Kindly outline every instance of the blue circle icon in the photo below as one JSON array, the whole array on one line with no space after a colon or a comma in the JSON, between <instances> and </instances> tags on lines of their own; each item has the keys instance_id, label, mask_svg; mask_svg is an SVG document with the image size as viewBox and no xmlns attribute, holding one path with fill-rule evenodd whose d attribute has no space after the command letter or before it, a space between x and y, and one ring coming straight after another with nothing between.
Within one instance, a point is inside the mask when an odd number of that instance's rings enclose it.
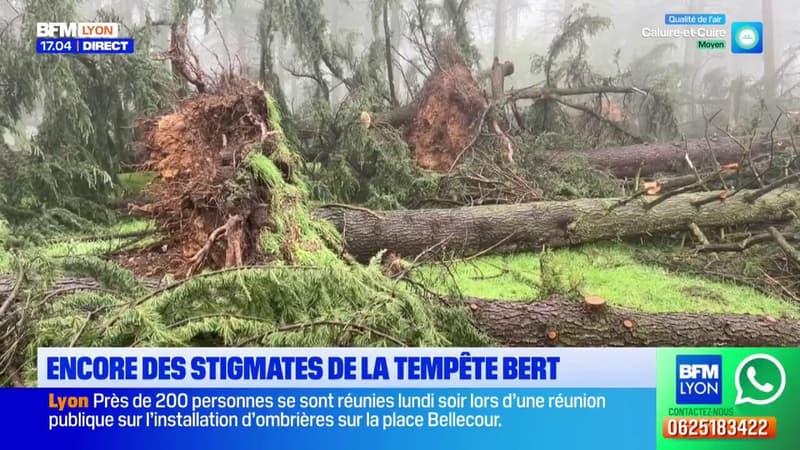
<instances>
[{"instance_id":1,"label":"blue circle icon","mask_svg":"<svg viewBox=\"0 0 800 450\"><path fill-rule=\"evenodd\" d=\"M759 43L760 39L759 33L754 27L750 26L745 26L737 30L735 38L738 45L741 49L748 50L753 48Z\"/></svg>"},{"instance_id":2,"label":"blue circle icon","mask_svg":"<svg viewBox=\"0 0 800 450\"><path fill-rule=\"evenodd\" d=\"M764 32L762 22L733 22L731 29L731 47L732 53L745 54L759 54L763 52L763 40Z\"/></svg>"}]
</instances>

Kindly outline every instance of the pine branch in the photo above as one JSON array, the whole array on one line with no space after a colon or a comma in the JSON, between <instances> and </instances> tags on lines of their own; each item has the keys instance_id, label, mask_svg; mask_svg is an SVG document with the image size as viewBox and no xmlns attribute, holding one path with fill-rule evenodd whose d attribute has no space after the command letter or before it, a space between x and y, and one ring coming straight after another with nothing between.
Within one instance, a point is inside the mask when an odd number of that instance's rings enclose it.
<instances>
[{"instance_id":1,"label":"pine branch","mask_svg":"<svg viewBox=\"0 0 800 450\"><path fill-rule=\"evenodd\" d=\"M800 265L800 251L791 246L781 233L774 227L770 226L768 230L770 234L776 242L783 250L787 255L790 258L798 265Z\"/></svg>"},{"instance_id":2,"label":"pine branch","mask_svg":"<svg viewBox=\"0 0 800 450\"><path fill-rule=\"evenodd\" d=\"M15 284L11 291L3 303L0 307L0 317L2 317L14 301L21 285L24 279L24 265L22 262L18 262L19 266L16 278L15 279Z\"/></svg>"},{"instance_id":3,"label":"pine branch","mask_svg":"<svg viewBox=\"0 0 800 450\"><path fill-rule=\"evenodd\" d=\"M275 332L283 332L296 331L323 326L333 326L348 329L354 329L368 335L373 334L377 336L390 341L401 347L408 347L408 345L399 339L381 331L365 325L328 320L321 320L312 322L294 324L278 328ZM254 342L260 338L266 338L266 336L258 336L249 339L238 345L240 347L246 346Z\"/></svg>"},{"instance_id":4,"label":"pine branch","mask_svg":"<svg viewBox=\"0 0 800 450\"><path fill-rule=\"evenodd\" d=\"M765 186L745 196L745 201L752 203L758 198L762 196L775 189L782 187L795 181L800 179L800 172L787 176L767 186Z\"/></svg>"}]
</instances>

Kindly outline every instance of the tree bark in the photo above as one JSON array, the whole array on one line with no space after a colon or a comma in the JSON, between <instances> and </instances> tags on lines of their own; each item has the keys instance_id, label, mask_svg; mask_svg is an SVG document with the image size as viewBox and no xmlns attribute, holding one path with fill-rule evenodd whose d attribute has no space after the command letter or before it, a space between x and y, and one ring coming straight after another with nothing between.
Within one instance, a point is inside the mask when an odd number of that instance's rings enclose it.
<instances>
[{"instance_id":1,"label":"tree bark","mask_svg":"<svg viewBox=\"0 0 800 450\"><path fill-rule=\"evenodd\" d=\"M716 200L695 208L692 203L718 195L722 192L691 193L672 196L652 207L647 205L659 197L640 197L622 204L624 199L584 199L560 202L539 202L526 204L474 206L461 208L372 212L358 209L328 208L316 210L317 216L329 221L342 233L348 252L360 261L366 261L384 249L412 258L432 249L465 255L483 252L535 251L545 247L560 247L589 242L685 230L691 222L700 227L732 226L754 223L775 223L790 219L789 210L800 206L800 190L783 188L771 191L749 203L747 197L755 191L744 191L721 202Z\"/></svg>"},{"instance_id":2,"label":"tree bark","mask_svg":"<svg viewBox=\"0 0 800 450\"><path fill-rule=\"evenodd\" d=\"M616 147L610 147L586 151L548 151L543 156L543 160L557 162L565 159L586 157L591 167L607 172L618 178L632 178L638 175L645 177L657 174L672 174L691 173L692 171L686 159L687 155L698 170L715 168L715 158L721 164L742 163L745 157L743 148L731 139L724 137L711 142L711 147L705 139L688 140L684 143L650 143ZM754 142L751 147L752 157L770 153L772 146L769 142L764 143ZM775 141L775 153L786 149L786 143Z\"/></svg>"},{"instance_id":3,"label":"tree bark","mask_svg":"<svg viewBox=\"0 0 800 450\"><path fill-rule=\"evenodd\" d=\"M392 106L396 107L400 104L397 99L394 79L395 71L392 53L392 32L389 23L389 6L387 0L383 5L382 15L383 23L385 48L384 49L385 55L387 76L389 93Z\"/></svg>"},{"instance_id":4,"label":"tree bark","mask_svg":"<svg viewBox=\"0 0 800 450\"><path fill-rule=\"evenodd\" d=\"M417 104L413 103L412 104L399 107L386 111L371 114L372 123L386 124L391 126L398 127L407 123L413 119Z\"/></svg>"},{"instance_id":5,"label":"tree bark","mask_svg":"<svg viewBox=\"0 0 800 450\"><path fill-rule=\"evenodd\" d=\"M580 301L555 297L546 300L530 302L519 302L492 300L468 300L476 326L484 331L500 345L512 347L574 346L591 347L659 347L664 346L687 347L708 347L721 346L744 347L787 347L800 345L800 321L793 319L781 319L743 314L648 313L609 306L591 307Z\"/></svg>"},{"instance_id":6,"label":"tree bark","mask_svg":"<svg viewBox=\"0 0 800 450\"><path fill-rule=\"evenodd\" d=\"M728 129L733 131L734 133L738 126L742 99L744 92L744 79L742 76L738 76L731 81L731 87L728 100L729 104L729 108Z\"/></svg>"},{"instance_id":7,"label":"tree bark","mask_svg":"<svg viewBox=\"0 0 800 450\"><path fill-rule=\"evenodd\" d=\"M510 61L506 61L502 63L499 62L499 58L495 57L493 60L493 64L491 70L491 83L492 99L498 104L503 98L505 92L504 87L504 82L505 78L513 74L515 69L514 64Z\"/></svg>"}]
</instances>

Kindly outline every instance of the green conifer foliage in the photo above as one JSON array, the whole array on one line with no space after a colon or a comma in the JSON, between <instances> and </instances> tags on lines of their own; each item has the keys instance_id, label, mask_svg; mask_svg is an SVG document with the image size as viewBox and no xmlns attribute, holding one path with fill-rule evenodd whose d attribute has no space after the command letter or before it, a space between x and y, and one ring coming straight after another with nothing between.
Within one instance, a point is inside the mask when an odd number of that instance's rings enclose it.
<instances>
[{"instance_id":1,"label":"green conifer foliage","mask_svg":"<svg viewBox=\"0 0 800 450\"><path fill-rule=\"evenodd\" d=\"M385 277L379 254L368 267L353 263L343 255L340 236L330 225L313 217L308 206L308 190L300 177L286 176L287 162L300 163L289 145L281 144L269 155L253 151L243 166L243 176L256 177L268 185L273 196L271 214L275 224L262 231L261 248L271 257L265 265L209 271L158 288L146 287L129 272L114 263L94 258L70 258L58 261L55 270L58 275L87 276L100 281L102 287L53 296L51 287L46 281L57 277L39 277L33 272L26 277L38 282L26 284L20 306L14 310L14 317L21 320L14 325L6 322L0 332L14 336L16 344L0 362L5 368L18 367L26 383L36 382L36 349L40 347L161 346L349 346L480 346L489 344L490 340L473 326L464 307L446 305L438 298L424 294L406 283ZM279 115L272 114L270 128L280 130ZM283 256L288 245L293 261L289 263ZM272 112L275 104L267 97Z\"/></svg>"},{"instance_id":2,"label":"green conifer foliage","mask_svg":"<svg viewBox=\"0 0 800 450\"><path fill-rule=\"evenodd\" d=\"M166 106L167 95L171 90L171 80L163 62L153 59L149 53L149 29L122 30L135 38L137 52L126 55L45 55L34 52L37 22L87 21L77 15L77 0L29 0L25 4L20 17L0 35L0 105L0 170L5 174L0 180L0 189L4 194L0 206L0 210L12 224L32 218L51 208L61 208L66 212L100 220L108 215L101 205L114 187L116 175L131 162L132 156L128 146L133 137L133 119ZM93 21L120 22L119 18L101 11ZM36 131L29 137L20 126L22 122L36 124Z\"/></svg>"}]
</instances>

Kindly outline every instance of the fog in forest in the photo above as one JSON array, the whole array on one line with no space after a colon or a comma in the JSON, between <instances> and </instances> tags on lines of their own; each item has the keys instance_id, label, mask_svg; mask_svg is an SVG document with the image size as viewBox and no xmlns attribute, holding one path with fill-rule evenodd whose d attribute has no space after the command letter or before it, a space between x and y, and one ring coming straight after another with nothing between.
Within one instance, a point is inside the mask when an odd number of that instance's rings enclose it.
<instances>
[{"instance_id":1,"label":"fog in forest","mask_svg":"<svg viewBox=\"0 0 800 450\"><path fill-rule=\"evenodd\" d=\"M514 62L516 69L506 81L506 87L516 88L545 83L540 62L569 15L585 4L588 14L611 21L593 32L581 52L597 81L609 80L623 72L631 72L640 83L667 85L681 107L679 114L681 129L691 134L702 117L704 104L707 110L723 109L726 116L736 100L730 98L739 83L757 83L763 98L773 97L787 106L796 98L800 71L797 55L800 45L800 11L792 0L731 1L687 0L676 2L627 0L578 2L574 0L412 1L394 0L306 1L290 2L270 0L233 0L229 2L197 1L188 19L190 42L205 68L233 67L258 79L260 59L268 51L271 69L277 76L291 108L298 109L319 85L312 79L318 75L326 82L330 101L335 104L347 96L349 91L343 79L352 75L352 64L376 64L376 49L386 30L390 32L396 95L401 103L412 99L428 71L420 54L420 20L432 28L442 26L451 31L460 25L454 15L462 14L466 34L477 54L476 68L488 69L494 56ZM664 25L665 13L724 13L728 19L723 29L729 30L731 21L762 21L765 29L764 53L756 55L732 54L728 47L721 51L698 51L693 38L643 38L642 28L677 28ZM93 20L98 10L112 11L132 29L150 23L160 24L151 52L166 50L169 44L169 23L176 10L172 2L140 1L83 1L79 6L83 20ZM299 55L322 50L334 53L337 75L323 62L316 75ZM7 21L23 8L20 0L5 0L0 5L0 16ZM306 23L294 23L303 9L309 10ZM387 23L383 23L382 10L385 5Z\"/></svg>"}]
</instances>

